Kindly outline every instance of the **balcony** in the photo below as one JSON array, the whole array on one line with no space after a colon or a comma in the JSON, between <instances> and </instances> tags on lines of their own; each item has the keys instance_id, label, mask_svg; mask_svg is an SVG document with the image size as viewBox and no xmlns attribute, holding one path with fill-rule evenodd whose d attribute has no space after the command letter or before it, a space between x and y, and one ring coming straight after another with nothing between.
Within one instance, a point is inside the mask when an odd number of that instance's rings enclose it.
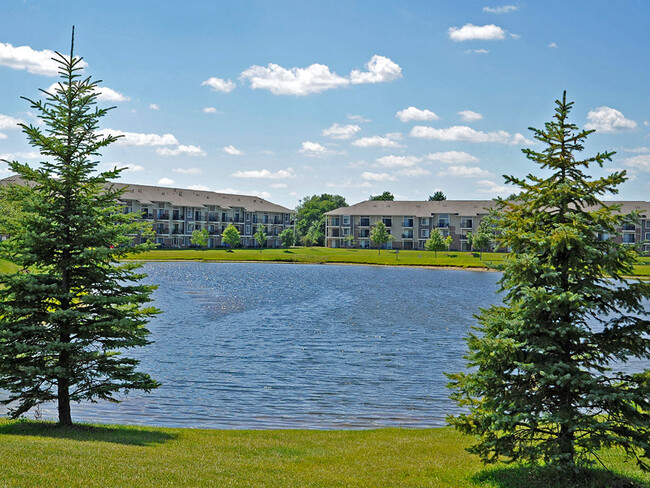
<instances>
[{"instance_id":1,"label":"balcony","mask_svg":"<svg viewBox=\"0 0 650 488\"><path fill-rule=\"evenodd\" d=\"M473 225L473 222L470 220L464 220L466 221L461 221L460 226L463 229L472 229Z\"/></svg>"},{"instance_id":2,"label":"balcony","mask_svg":"<svg viewBox=\"0 0 650 488\"><path fill-rule=\"evenodd\" d=\"M414 219L403 219L402 226L404 228L412 228L414 225Z\"/></svg>"},{"instance_id":3,"label":"balcony","mask_svg":"<svg viewBox=\"0 0 650 488\"><path fill-rule=\"evenodd\" d=\"M449 221L438 221L436 225L437 228L448 228L449 226Z\"/></svg>"},{"instance_id":4,"label":"balcony","mask_svg":"<svg viewBox=\"0 0 650 488\"><path fill-rule=\"evenodd\" d=\"M160 220L169 220L170 216L169 212L160 212L159 214L158 212L157 219Z\"/></svg>"},{"instance_id":5,"label":"balcony","mask_svg":"<svg viewBox=\"0 0 650 488\"><path fill-rule=\"evenodd\" d=\"M384 219L382 219L382 221L386 227L392 227L392 219L388 218Z\"/></svg>"},{"instance_id":6,"label":"balcony","mask_svg":"<svg viewBox=\"0 0 650 488\"><path fill-rule=\"evenodd\" d=\"M339 218L332 218L330 222L330 225L336 227L338 227L340 225L340 221Z\"/></svg>"},{"instance_id":7,"label":"balcony","mask_svg":"<svg viewBox=\"0 0 650 488\"><path fill-rule=\"evenodd\" d=\"M146 212L142 212L141 217L141 218L146 220L147 219L154 219L154 217L153 213Z\"/></svg>"},{"instance_id":8,"label":"balcony","mask_svg":"<svg viewBox=\"0 0 650 488\"><path fill-rule=\"evenodd\" d=\"M623 224L622 226L622 230L625 231L634 231L636 227L635 228L635 224L631 224L627 223L629 224Z\"/></svg>"},{"instance_id":9,"label":"balcony","mask_svg":"<svg viewBox=\"0 0 650 488\"><path fill-rule=\"evenodd\" d=\"M359 225L363 227L369 227L370 225L370 219L368 218L362 218L360 219L360 223Z\"/></svg>"},{"instance_id":10,"label":"balcony","mask_svg":"<svg viewBox=\"0 0 650 488\"><path fill-rule=\"evenodd\" d=\"M156 233L159 234L169 234L169 228L167 227L159 227L156 229Z\"/></svg>"},{"instance_id":11,"label":"balcony","mask_svg":"<svg viewBox=\"0 0 650 488\"><path fill-rule=\"evenodd\" d=\"M401 235L402 239L412 239L414 234L413 235L413 231L403 231Z\"/></svg>"}]
</instances>

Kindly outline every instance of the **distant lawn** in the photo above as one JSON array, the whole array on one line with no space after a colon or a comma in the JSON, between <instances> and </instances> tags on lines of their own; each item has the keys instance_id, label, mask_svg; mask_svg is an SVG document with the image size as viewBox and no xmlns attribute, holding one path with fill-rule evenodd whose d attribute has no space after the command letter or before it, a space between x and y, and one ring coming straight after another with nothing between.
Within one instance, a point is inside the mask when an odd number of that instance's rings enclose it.
<instances>
[{"instance_id":1,"label":"distant lawn","mask_svg":"<svg viewBox=\"0 0 650 488\"><path fill-rule=\"evenodd\" d=\"M431 251L411 250L392 251L382 250L380 256L377 250L347 249L337 249L318 247L295 247L288 250L280 249L263 249L262 251L253 249L235 249L232 253L222 249L190 250L156 250L134 256L133 259L151 261L253 261L265 261L321 264L321 263L356 264L406 266L429 266L475 268L485 268L503 261L505 253L483 253L481 258L480 253L446 251L438 252L437 257ZM635 268L635 275L640 276L650 276L650 258L643 257Z\"/></svg>"},{"instance_id":2,"label":"distant lawn","mask_svg":"<svg viewBox=\"0 0 650 488\"><path fill-rule=\"evenodd\" d=\"M650 487L650 476L642 473L631 463L623 463L620 455L612 451L603 453L604 461L619 475L612 475L602 470L591 472L595 479L585 479L583 483L574 485L547 473L532 474L531 470L500 465L486 469L477 458L464 451L470 440L450 429L386 429L363 431L272 430L266 431L208 430L113 426L81 426L73 428L60 428L48 423L0 421L0 487L42 486L83 487L115 486L160 487L166 486L293 487L433 487L441 488L494 487L502 488L642 487Z\"/></svg>"}]
</instances>

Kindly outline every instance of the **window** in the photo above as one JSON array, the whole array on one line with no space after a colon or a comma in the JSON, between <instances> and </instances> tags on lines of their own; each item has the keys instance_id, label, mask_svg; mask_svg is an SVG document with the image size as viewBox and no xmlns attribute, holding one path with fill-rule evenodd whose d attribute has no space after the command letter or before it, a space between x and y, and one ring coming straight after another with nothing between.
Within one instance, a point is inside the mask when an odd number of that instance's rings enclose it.
<instances>
[{"instance_id":1,"label":"window","mask_svg":"<svg viewBox=\"0 0 650 488\"><path fill-rule=\"evenodd\" d=\"M649 229L650 229L650 220L646 220L645 225L646 228Z\"/></svg>"},{"instance_id":2,"label":"window","mask_svg":"<svg viewBox=\"0 0 650 488\"><path fill-rule=\"evenodd\" d=\"M370 218L367 216L363 216L361 217L360 218L360 226L369 226L370 224Z\"/></svg>"},{"instance_id":3,"label":"window","mask_svg":"<svg viewBox=\"0 0 650 488\"><path fill-rule=\"evenodd\" d=\"M424 226L428 226L429 224L429 219L428 217L424 217L420 219L420 225Z\"/></svg>"},{"instance_id":4,"label":"window","mask_svg":"<svg viewBox=\"0 0 650 488\"><path fill-rule=\"evenodd\" d=\"M223 212L221 214L221 221L224 222L228 220L227 213Z\"/></svg>"},{"instance_id":5,"label":"window","mask_svg":"<svg viewBox=\"0 0 650 488\"><path fill-rule=\"evenodd\" d=\"M331 220L330 225L333 226L337 226L337 228L340 224L340 222L338 217L331 217Z\"/></svg>"},{"instance_id":6,"label":"window","mask_svg":"<svg viewBox=\"0 0 650 488\"><path fill-rule=\"evenodd\" d=\"M250 235L251 230L249 229L251 229L250 225L246 225L245 228L245 233L246 235Z\"/></svg>"},{"instance_id":7,"label":"window","mask_svg":"<svg viewBox=\"0 0 650 488\"><path fill-rule=\"evenodd\" d=\"M402 238L405 239L412 239L413 237L413 230L411 229L406 229L402 231Z\"/></svg>"},{"instance_id":8,"label":"window","mask_svg":"<svg viewBox=\"0 0 650 488\"><path fill-rule=\"evenodd\" d=\"M360 237L364 238L368 238L370 233L369 229L360 229L359 234Z\"/></svg>"},{"instance_id":9,"label":"window","mask_svg":"<svg viewBox=\"0 0 650 488\"><path fill-rule=\"evenodd\" d=\"M349 236L350 234L350 228L343 228L343 236Z\"/></svg>"},{"instance_id":10,"label":"window","mask_svg":"<svg viewBox=\"0 0 650 488\"><path fill-rule=\"evenodd\" d=\"M404 217L403 220L402 227L406 228L413 227L413 225L414 219L411 217Z\"/></svg>"},{"instance_id":11,"label":"window","mask_svg":"<svg viewBox=\"0 0 650 488\"><path fill-rule=\"evenodd\" d=\"M607 241L609 238L609 234L606 232L598 232L597 237L598 241Z\"/></svg>"},{"instance_id":12,"label":"window","mask_svg":"<svg viewBox=\"0 0 650 488\"><path fill-rule=\"evenodd\" d=\"M623 234L623 243L627 243L632 244L630 243L635 243L635 234L631 234L631 233L629 234Z\"/></svg>"},{"instance_id":13,"label":"window","mask_svg":"<svg viewBox=\"0 0 650 488\"><path fill-rule=\"evenodd\" d=\"M461 217L461 222L460 227L462 228L471 229L473 226L473 220L470 218L465 217Z\"/></svg>"},{"instance_id":14,"label":"window","mask_svg":"<svg viewBox=\"0 0 650 488\"><path fill-rule=\"evenodd\" d=\"M421 237L429 238L429 229L421 229Z\"/></svg>"},{"instance_id":15,"label":"window","mask_svg":"<svg viewBox=\"0 0 650 488\"><path fill-rule=\"evenodd\" d=\"M449 227L449 214L439 214L438 216L438 220L437 227L442 228Z\"/></svg>"},{"instance_id":16,"label":"window","mask_svg":"<svg viewBox=\"0 0 650 488\"><path fill-rule=\"evenodd\" d=\"M650 233L646 233L645 236L645 241L650 241Z\"/></svg>"},{"instance_id":17,"label":"window","mask_svg":"<svg viewBox=\"0 0 650 488\"><path fill-rule=\"evenodd\" d=\"M369 248L369 241L364 241L360 241L360 243L359 244L360 248L365 249Z\"/></svg>"},{"instance_id":18,"label":"window","mask_svg":"<svg viewBox=\"0 0 650 488\"><path fill-rule=\"evenodd\" d=\"M350 216L343 216L343 225L350 225Z\"/></svg>"},{"instance_id":19,"label":"window","mask_svg":"<svg viewBox=\"0 0 650 488\"><path fill-rule=\"evenodd\" d=\"M392 218L390 217L382 217L382 221L386 227L392 227Z\"/></svg>"}]
</instances>

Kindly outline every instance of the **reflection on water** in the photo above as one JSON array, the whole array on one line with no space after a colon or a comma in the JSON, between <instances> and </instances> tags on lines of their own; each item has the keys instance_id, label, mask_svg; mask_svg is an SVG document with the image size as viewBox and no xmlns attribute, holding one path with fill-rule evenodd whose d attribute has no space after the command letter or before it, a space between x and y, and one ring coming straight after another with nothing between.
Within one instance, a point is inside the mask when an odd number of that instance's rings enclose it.
<instances>
[{"instance_id":1,"label":"reflection on water","mask_svg":"<svg viewBox=\"0 0 650 488\"><path fill-rule=\"evenodd\" d=\"M105 403L73 405L74 421L219 428L364 428L384 426L443 426L445 415L458 409L449 399L444 373L463 369L464 338L474 323L473 314L494 302L499 274L472 271L350 266L295 265L263 263L147 263L148 281L159 285L154 302L164 313L154 318L149 327L154 344L128 353L141 360L141 368L163 384L150 394L130 392L119 405ZM45 419L57 415L54 404L42 407Z\"/></svg>"}]
</instances>

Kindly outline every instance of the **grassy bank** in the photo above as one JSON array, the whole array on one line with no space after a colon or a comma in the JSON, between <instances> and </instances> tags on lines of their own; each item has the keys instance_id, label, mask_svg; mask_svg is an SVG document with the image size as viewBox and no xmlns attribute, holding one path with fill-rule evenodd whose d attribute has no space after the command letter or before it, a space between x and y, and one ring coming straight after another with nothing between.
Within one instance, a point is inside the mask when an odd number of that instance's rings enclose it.
<instances>
[{"instance_id":1,"label":"grassy bank","mask_svg":"<svg viewBox=\"0 0 650 488\"><path fill-rule=\"evenodd\" d=\"M348 249L336 249L317 247L296 247L289 250L279 249L265 249L261 251L253 249L237 249L232 252L221 249L199 250L155 250L133 257L139 260L155 261L159 260L188 261L267 261L271 262L353 264L405 266L430 266L472 268L484 269L490 265L500 263L504 258L504 253L485 253L455 252L438 252L437 258L433 252L423 251L382 251L380 255L376 250ZM650 276L650 258L640 258L640 264L635 267L635 275L640 276Z\"/></svg>"},{"instance_id":2,"label":"grassy bank","mask_svg":"<svg viewBox=\"0 0 650 488\"><path fill-rule=\"evenodd\" d=\"M48 423L0 421L0 486L64 486L69 487L124 486L156 487L165 486L296 487L482 487L571 488L566 480L554 480L551 474L534 474L523 468L499 466L485 469L476 458L463 451L469 440L450 429L385 429L366 431L255 431L172 429L114 426L60 428ZM623 463L620 455L611 451L603 454L607 463L618 475L611 475L604 471L594 471L596 478L575 486L633 486L650 487L650 476L642 474L630 463Z\"/></svg>"}]
</instances>

